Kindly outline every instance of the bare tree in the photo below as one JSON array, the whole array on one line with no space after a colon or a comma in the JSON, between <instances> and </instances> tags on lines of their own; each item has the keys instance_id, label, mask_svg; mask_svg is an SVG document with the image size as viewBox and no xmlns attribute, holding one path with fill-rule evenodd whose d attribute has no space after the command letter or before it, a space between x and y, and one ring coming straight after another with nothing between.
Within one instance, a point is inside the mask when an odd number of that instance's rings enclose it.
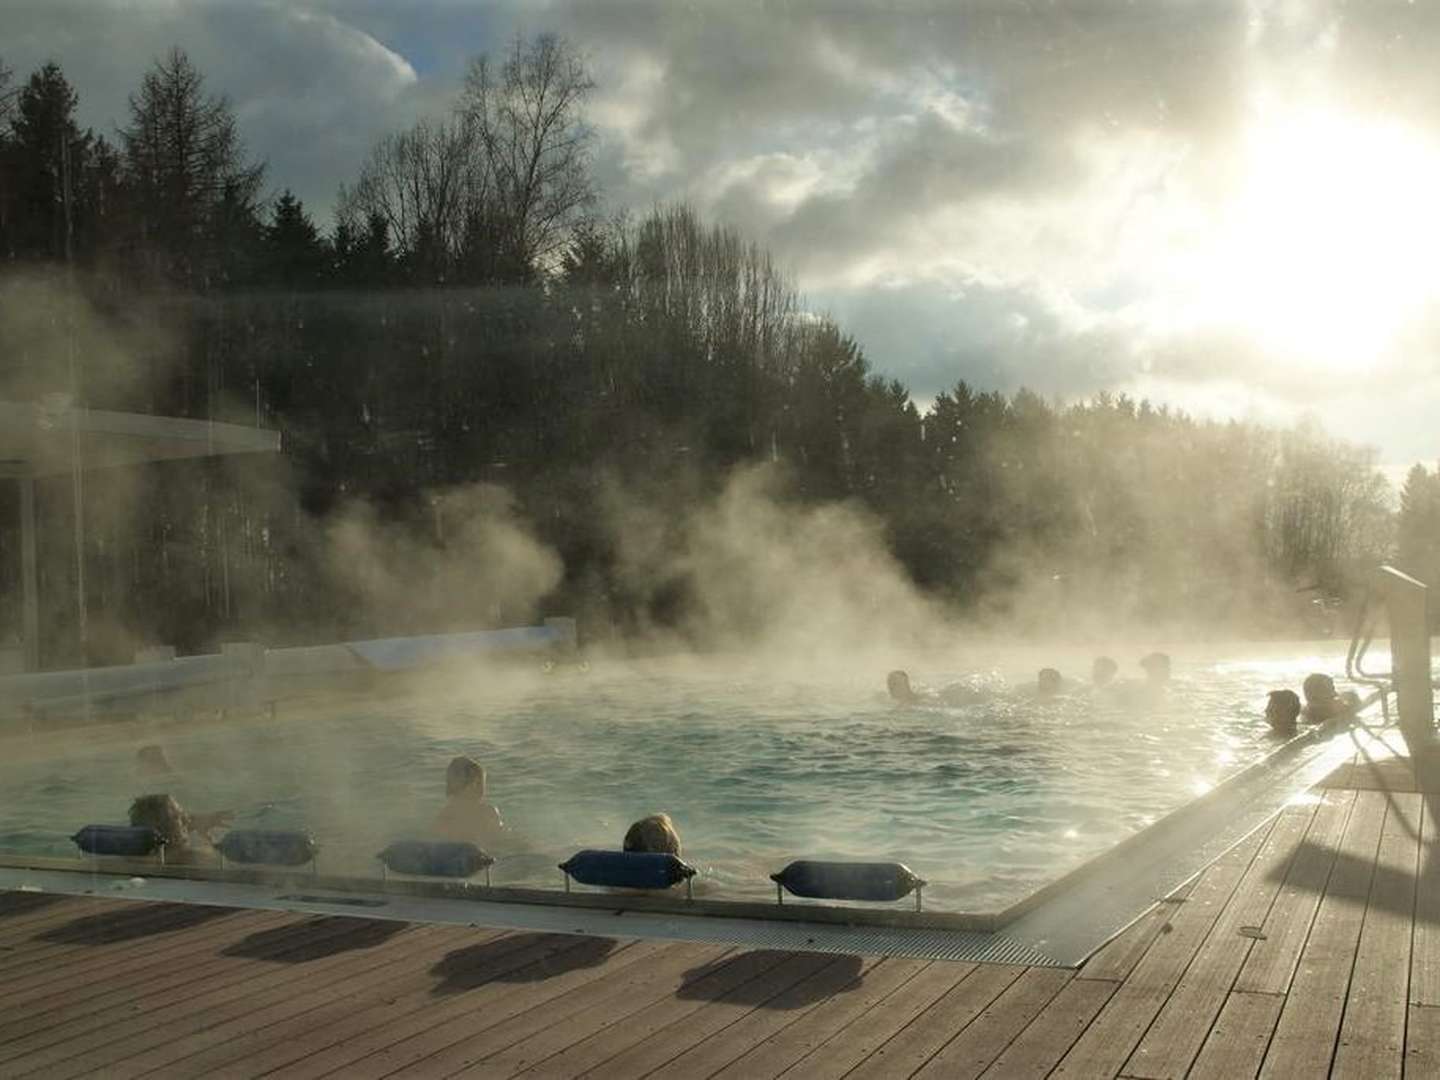
<instances>
[{"instance_id":1,"label":"bare tree","mask_svg":"<svg viewBox=\"0 0 1440 1080\"><path fill-rule=\"evenodd\" d=\"M14 75L12 71L0 58L0 124L7 123L12 114L18 90L10 86ZM4 132L0 130L0 138L4 137Z\"/></svg>"},{"instance_id":2,"label":"bare tree","mask_svg":"<svg viewBox=\"0 0 1440 1080\"><path fill-rule=\"evenodd\" d=\"M398 256L416 276L429 281L445 281L463 254L469 226L491 201L489 176L475 127L468 121L460 117L445 121L420 120L410 130L385 136L375 145L354 186L341 187L338 220L357 232L374 217L384 221Z\"/></svg>"},{"instance_id":3,"label":"bare tree","mask_svg":"<svg viewBox=\"0 0 1440 1080\"><path fill-rule=\"evenodd\" d=\"M542 271L556 269L575 226L596 198L589 168L593 131L582 115L585 101L595 86L576 50L563 38L544 34L527 42L517 35L497 69L485 55L471 61L457 113L475 129L482 144L496 202L494 221L502 231L504 244L517 262Z\"/></svg>"}]
</instances>

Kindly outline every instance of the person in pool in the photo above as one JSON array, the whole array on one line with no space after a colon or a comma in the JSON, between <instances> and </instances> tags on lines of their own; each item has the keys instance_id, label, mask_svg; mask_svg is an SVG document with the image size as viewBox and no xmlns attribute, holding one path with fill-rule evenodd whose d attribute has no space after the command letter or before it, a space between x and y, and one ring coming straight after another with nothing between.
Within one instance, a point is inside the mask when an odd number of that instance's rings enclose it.
<instances>
[{"instance_id":1,"label":"person in pool","mask_svg":"<svg viewBox=\"0 0 1440 1080\"><path fill-rule=\"evenodd\" d=\"M934 705L965 705L987 700L991 695L985 691L964 683L952 684L938 691L917 691L911 685L908 674L902 670L894 670L887 675L887 690L891 698L900 704L911 705L929 704Z\"/></svg>"},{"instance_id":2,"label":"person in pool","mask_svg":"<svg viewBox=\"0 0 1440 1080\"><path fill-rule=\"evenodd\" d=\"M234 814L230 810L205 813L192 813L185 811L175 799L167 793L141 795L134 800L129 810L129 821L132 826L147 826L155 830L165 843L165 858L167 862L195 862L214 856L212 832L228 826Z\"/></svg>"},{"instance_id":3,"label":"person in pool","mask_svg":"<svg viewBox=\"0 0 1440 1080\"><path fill-rule=\"evenodd\" d=\"M140 775L149 777L173 775L175 771L167 756L163 746L152 744L140 747L136 755L136 764Z\"/></svg>"},{"instance_id":4,"label":"person in pool","mask_svg":"<svg viewBox=\"0 0 1440 1080\"><path fill-rule=\"evenodd\" d=\"M1269 692L1264 714L1273 734L1284 737L1294 736L1297 729L1297 720L1301 712L1301 705L1299 697L1293 690L1282 689Z\"/></svg>"},{"instance_id":5,"label":"person in pool","mask_svg":"<svg viewBox=\"0 0 1440 1080\"><path fill-rule=\"evenodd\" d=\"M1337 694L1332 677L1321 673L1313 673L1305 678L1302 685L1305 702L1301 715L1307 723L1323 723L1335 719L1353 715L1359 707L1359 697L1353 691Z\"/></svg>"},{"instance_id":6,"label":"person in pool","mask_svg":"<svg viewBox=\"0 0 1440 1080\"><path fill-rule=\"evenodd\" d=\"M1111 684L1118 674L1119 667L1115 660L1107 656L1102 656L1095 659L1092 664L1091 677L1092 685L1097 688L1105 687Z\"/></svg>"},{"instance_id":7,"label":"person in pool","mask_svg":"<svg viewBox=\"0 0 1440 1080\"><path fill-rule=\"evenodd\" d=\"M443 839L470 842L482 847L505 834L506 828L497 808L487 800L487 778L485 768L468 756L457 756L449 763L446 773L446 802L435 819L435 830Z\"/></svg>"},{"instance_id":8,"label":"person in pool","mask_svg":"<svg viewBox=\"0 0 1440 1080\"><path fill-rule=\"evenodd\" d=\"M679 857L682 852L678 831L668 814L663 812L646 816L633 823L626 832L621 848L626 852L668 853Z\"/></svg>"},{"instance_id":9,"label":"person in pool","mask_svg":"<svg viewBox=\"0 0 1440 1080\"><path fill-rule=\"evenodd\" d=\"M1145 671L1147 683L1150 687L1159 688L1169 683L1171 676L1171 659L1166 653L1154 652L1142 658L1139 662L1139 666Z\"/></svg>"}]
</instances>

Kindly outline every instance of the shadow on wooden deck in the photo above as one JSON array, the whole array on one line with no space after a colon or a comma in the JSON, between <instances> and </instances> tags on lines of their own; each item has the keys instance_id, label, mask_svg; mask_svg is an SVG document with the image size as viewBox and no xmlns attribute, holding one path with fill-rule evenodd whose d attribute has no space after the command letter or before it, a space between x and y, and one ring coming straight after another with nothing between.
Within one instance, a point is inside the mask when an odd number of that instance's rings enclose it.
<instances>
[{"instance_id":1,"label":"shadow on wooden deck","mask_svg":"<svg viewBox=\"0 0 1440 1080\"><path fill-rule=\"evenodd\" d=\"M35 938L52 943L99 946L136 940L149 936L197 927L216 920L234 916L238 909L179 904L158 904L150 906L83 916L40 933Z\"/></svg>"}]
</instances>

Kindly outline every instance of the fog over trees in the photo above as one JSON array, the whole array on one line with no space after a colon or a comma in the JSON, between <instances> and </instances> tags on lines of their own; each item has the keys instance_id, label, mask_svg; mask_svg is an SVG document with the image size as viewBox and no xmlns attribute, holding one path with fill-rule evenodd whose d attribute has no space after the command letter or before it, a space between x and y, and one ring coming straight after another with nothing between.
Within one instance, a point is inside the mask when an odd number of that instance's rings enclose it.
<instances>
[{"instance_id":1,"label":"fog over trees","mask_svg":"<svg viewBox=\"0 0 1440 1080\"><path fill-rule=\"evenodd\" d=\"M166 641L192 650L247 636L278 643L395 633L404 620L357 603L335 584L321 541L332 516L357 503L412 534L418 558L447 547L446 494L483 482L509 489L515 515L564 565L540 613L576 613L593 637L682 623L694 598L684 577L643 590L622 573L609 509L620 490L677 527L743 467L767 467L797 506L844 500L873 514L906 574L960 616L1002 619L1019 631L1063 633L1076 613L1102 609L1120 622L1232 633L1303 634L1320 628L1312 601L1347 596L1368 566L1391 554L1424 579L1440 580L1440 477L1416 465L1394 514L1373 454L1304 423L1290 430L1207 420L1107 392L1072 404L957 383L923 409L833 320L810 309L793 281L757 242L680 204L603 212L584 107L593 83L574 45L543 35L474 60L452 108L378 140L360 172L341 183L334 222L325 229L247 147L233 107L176 48L141 75L117 133L79 130L76 92L55 62L16 82L0 64L0 399L33 400L60 393L86 405L260 424L286 433L282 458L162 463L89 484L83 550L91 661L124 660L135 641ZM68 478L41 482L45 664L77 663L75 527ZM0 497L0 641L20 624L14 498ZM526 620L538 613L478 603L430 631Z\"/></svg>"}]
</instances>

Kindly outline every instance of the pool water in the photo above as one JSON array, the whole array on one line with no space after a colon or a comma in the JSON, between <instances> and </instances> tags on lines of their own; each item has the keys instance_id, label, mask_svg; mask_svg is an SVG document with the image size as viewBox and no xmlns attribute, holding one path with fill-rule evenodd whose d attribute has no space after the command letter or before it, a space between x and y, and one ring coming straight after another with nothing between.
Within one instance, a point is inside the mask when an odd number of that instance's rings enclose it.
<instances>
[{"instance_id":1,"label":"pool water","mask_svg":"<svg viewBox=\"0 0 1440 1080\"><path fill-rule=\"evenodd\" d=\"M490 796L516 832L515 845L495 867L495 882L562 886L556 863L580 847L617 847L630 820L663 809L675 819L704 895L751 899L774 897L768 875L798 856L901 860L930 882L925 906L935 910L997 911L1213 786L1275 745L1261 718L1267 689L1298 684L1309 670L1339 671L1337 651L1297 650L1256 660L1219 655L1176 660L1173 683L1159 702L1083 689L1048 702L1016 690L961 707L897 707L883 694L884 670L836 678L775 680L744 664L717 671L660 664L614 667L521 680L470 679L466 685L332 709L265 722L207 726L163 736L178 773L162 783L138 778L132 755L144 738L1 766L0 851L73 856L69 835L86 822L123 822L133 795L166 789L190 809L234 808L236 826L313 829L322 844L322 872L379 874L373 855L392 839L424 834L444 798L444 767L454 754L471 754L490 770ZM997 669L912 668L915 681L933 686L964 679L992 688L1030 678L1035 668L1020 657Z\"/></svg>"}]
</instances>

